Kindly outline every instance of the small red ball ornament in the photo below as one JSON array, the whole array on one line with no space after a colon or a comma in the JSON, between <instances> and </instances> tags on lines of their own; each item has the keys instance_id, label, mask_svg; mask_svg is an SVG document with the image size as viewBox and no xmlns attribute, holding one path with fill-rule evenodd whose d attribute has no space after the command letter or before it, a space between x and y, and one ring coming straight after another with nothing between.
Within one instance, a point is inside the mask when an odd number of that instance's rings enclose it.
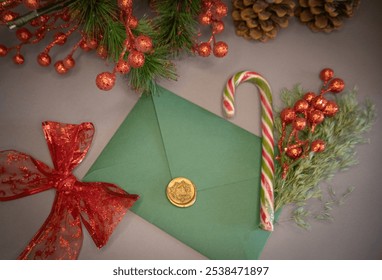
<instances>
[{"instance_id":1,"label":"small red ball ornament","mask_svg":"<svg viewBox=\"0 0 382 280\"><path fill-rule=\"evenodd\" d=\"M128 58L128 62L131 67L135 68L139 68L143 66L145 62L145 57L143 53L135 50L133 50L129 53Z\"/></svg>"},{"instance_id":2,"label":"small red ball ornament","mask_svg":"<svg viewBox=\"0 0 382 280\"><path fill-rule=\"evenodd\" d=\"M287 124L291 123L295 120L296 116L296 115L295 111L291 108L284 108L280 114L281 119L283 123Z\"/></svg>"},{"instance_id":3,"label":"small red ball ornament","mask_svg":"<svg viewBox=\"0 0 382 280\"><path fill-rule=\"evenodd\" d=\"M200 56L204 57L208 57L211 53L211 47L210 43L206 42L201 43L197 48L197 51Z\"/></svg>"},{"instance_id":4,"label":"small red ball ornament","mask_svg":"<svg viewBox=\"0 0 382 280\"><path fill-rule=\"evenodd\" d=\"M20 65L24 63L25 60L23 55L19 54L16 54L13 58L13 62L16 64Z\"/></svg>"},{"instance_id":5,"label":"small red ball ornament","mask_svg":"<svg viewBox=\"0 0 382 280\"><path fill-rule=\"evenodd\" d=\"M100 58L105 59L106 59L108 55L107 52L107 48L105 46L101 45L97 48L97 54Z\"/></svg>"},{"instance_id":6,"label":"small red ball ornament","mask_svg":"<svg viewBox=\"0 0 382 280\"><path fill-rule=\"evenodd\" d=\"M8 53L8 48L4 45L0 44L0 57L3 57L7 55Z\"/></svg>"},{"instance_id":7,"label":"small red ball ornament","mask_svg":"<svg viewBox=\"0 0 382 280\"><path fill-rule=\"evenodd\" d=\"M63 58L63 63L66 69L67 68L68 70L73 68L75 65L75 61L73 57L69 55L70 56L67 56L64 60Z\"/></svg>"},{"instance_id":8,"label":"small red ball ornament","mask_svg":"<svg viewBox=\"0 0 382 280\"><path fill-rule=\"evenodd\" d=\"M116 66L116 71L121 74L128 74L130 70L130 66L128 62L123 60L119 60Z\"/></svg>"},{"instance_id":9,"label":"small red ball ornament","mask_svg":"<svg viewBox=\"0 0 382 280\"><path fill-rule=\"evenodd\" d=\"M212 17L210 13L201 13L199 16L199 23L203 25L210 25L212 22Z\"/></svg>"},{"instance_id":10,"label":"small red ball ornament","mask_svg":"<svg viewBox=\"0 0 382 280\"><path fill-rule=\"evenodd\" d=\"M228 46L225 42L221 41L215 43L213 48L213 52L215 56L221 58L225 56L228 52Z\"/></svg>"},{"instance_id":11,"label":"small red ball ornament","mask_svg":"<svg viewBox=\"0 0 382 280\"><path fill-rule=\"evenodd\" d=\"M91 49L88 45L85 39L83 39L80 43L80 48L86 52L89 52Z\"/></svg>"},{"instance_id":12,"label":"small red ball ornament","mask_svg":"<svg viewBox=\"0 0 382 280\"><path fill-rule=\"evenodd\" d=\"M134 16L131 16L128 20L128 26L132 29L138 28L137 27L139 23L138 19Z\"/></svg>"},{"instance_id":13,"label":"small red ball ornament","mask_svg":"<svg viewBox=\"0 0 382 280\"><path fill-rule=\"evenodd\" d=\"M20 28L16 31L16 35L18 39L22 42L24 42L24 43L29 41L32 36L32 33L26 28Z\"/></svg>"},{"instance_id":14,"label":"small red ball ornament","mask_svg":"<svg viewBox=\"0 0 382 280\"><path fill-rule=\"evenodd\" d=\"M98 47L98 43L96 39L88 39L86 42L87 46L92 50L96 49Z\"/></svg>"},{"instance_id":15,"label":"small red ball ornament","mask_svg":"<svg viewBox=\"0 0 382 280\"><path fill-rule=\"evenodd\" d=\"M0 23L1 21L5 22L9 22L15 20L19 15L20 14L10 11L6 11L2 13L1 16Z\"/></svg>"},{"instance_id":16,"label":"small red ball ornament","mask_svg":"<svg viewBox=\"0 0 382 280\"><path fill-rule=\"evenodd\" d=\"M324 110L323 111L324 115L330 117L334 116L338 111L339 109L338 105L334 102L332 101L328 101L328 102Z\"/></svg>"},{"instance_id":17,"label":"small red ball ornament","mask_svg":"<svg viewBox=\"0 0 382 280\"><path fill-rule=\"evenodd\" d=\"M307 124L307 120L305 118L297 117L293 122L293 128L300 131L305 129L305 128Z\"/></svg>"},{"instance_id":18,"label":"small red ball ornament","mask_svg":"<svg viewBox=\"0 0 382 280\"><path fill-rule=\"evenodd\" d=\"M138 51L144 53L150 52L152 50L153 46L153 45L152 41L150 37L145 35L139 35L139 36L135 38L135 46Z\"/></svg>"},{"instance_id":19,"label":"small red ball ornament","mask_svg":"<svg viewBox=\"0 0 382 280\"><path fill-rule=\"evenodd\" d=\"M67 35L62 32L59 32L55 34L54 37L57 45L63 45L65 44L67 39Z\"/></svg>"},{"instance_id":20,"label":"small red ball ornament","mask_svg":"<svg viewBox=\"0 0 382 280\"><path fill-rule=\"evenodd\" d=\"M126 11L130 9L132 9L132 0L118 0L118 7L122 10Z\"/></svg>"},{"instance_id":21,"label":"small red ball ornament","mask_svg":"<svg viewBox=\"0 0 382 280\"><path fill-rule=\"evenodd\" d=\"M297 146L289 146L291 147L287 147L286 151L286 155L290 158L293 159L297 159L301 156L303 151L301 147Z\"/></svg>"},{"instance_id":22,"label":"small red ball ornament","mask_svg":"<svg viewBox=\"0 0 382 280\"><path fill-rule=\"evenodd\" d=\"M325 83L326 83L331 79L332 79L334 75L334 71L332 69L328 68L323 68L325 69L321 70L320 75L320 79Z\"/></svg>"},{"instance_id":23,"label":"small red ball ornament","mask_svg":"<svg viewBox=\"0 0 382 280\"><path fill-rule=\"evenodd\" d=\"M304 94L303 99L305 100L310 104L312 101L316 96L317 95L313 92L308 92Z\"/></svg>"},{"instance_id":24,"label":"small red ball ornament","mask_svg":"<svg viewBox=\"0 0 382 280\"><path fill-rule=\"evenodd\" d=\"M38 9L40 5L40 1L38 0L23 0L23 3L25 7L29 9L34 10Z\"/></svg>"},{"instance_id":25,"label":"small red ball ornament","mask_svg":"<svg viewBox=\"0 0 382 280\"><path fill-rule=\"evenodd\" d=\"M66 68L63 62L64 61L59 60L61 61L57 61L54 65L54 67L57 73L61 75L65 74L67 73L69 69Z\"/></svg>"},{"instance_id":26,"label":"small red ball ornament","mask_svg":"<svg viewBox=\"0 0 382 280\"><path fill-rule=\"evenodd\" d=\"M324 113L322 111L318 110L313 110L309 115L309 119L310 123L314 124L315 125L322 123L324 119Z\"/></svg>"},{"instance_id":27,"label":"small red ball ornament","mask_svg":"<svg viewBox=\"0 0 382 280\"><path fill-rule=\"evenodd\" d=\"M214 21L212 24L212 30L214 34L218 34L224 31L225 27L223 21Z\"/></svg>"},{"instance_id":28,"label":"small red ball ornament","mask_svg":"<svg viewBox=\"0 0 382 280\"><path fill-rule=\"evenodd\" d=\"M107 72L103 72L99 74L98 74L96 78L96 84L99 89L106 91L111 90L114 86L116 78L116 75L113 73Z\"/></svg>"},{"instance_id":29,"label":"small red ball ornament","mask_svg":"<svg viewBox=\"0 0 382 280\"><path fill-rule=\"evenodd\" d=\"M323 110L326 106L328 102L328 100L327 100L322 96L318 96L314 98L311 103L314 108L318 110Z\"/></svg>"},{"instance_id":30,"label":"small red ball ornament","mask_svg":"<svg viewBox=\"0 0 382 280\"><path fill-rule=\"evenodd\" d=\"M308 110L309 106L309 105L308 101L304 100L305 99L301 99L297 101L296 102L294 106L294 109L296 113L304 113Z\"/></svg>"},{"instance_id":31,"label":"small red ball ornament","mask_svg":"<svg viewBox=\"0 0 382 280\"><path fill-rule=\"evenodd\" d=\"M43 52L38 55L37 60L38 64L44 67L46 67L50 65L51 63L51 58L48 53Z\"/></svg>"},{"instance_id":32,"label":"small red ball ornament","mask_svg":"<svg viewBox=\"0 0 382 280\"><path fill-rule=\"evenodd\" d=\"M336 94L337 93L339 93L344 90L345 84L343 80L339 78L334 78L336 79L331 80L328 87L328 91L329 91Z\"/></svg>"},{"instance_id":33,"label":"small red ball ornament","mask_svg":"<svg viewBox=\"0 0 382 280\"><path fill-rule=\"evenodd\" d=\"M228 12L228 8L227 5L222 2L221 2L214 5L212 10L213 16L215 19L219 20L226 16Z\"/></svg>"},{"instance_id":34,"label":"small red ball ornament","mask_svg":"<svg viewBox=\"0 0 382 280\"><path fill-rule=\"evenodd\" d=\"M314 140L311 145L311 151L316 152L316 153L321 152L325 150L325 142L323 140L317 139L319 140Z\"/></svg>"}]
</instances>

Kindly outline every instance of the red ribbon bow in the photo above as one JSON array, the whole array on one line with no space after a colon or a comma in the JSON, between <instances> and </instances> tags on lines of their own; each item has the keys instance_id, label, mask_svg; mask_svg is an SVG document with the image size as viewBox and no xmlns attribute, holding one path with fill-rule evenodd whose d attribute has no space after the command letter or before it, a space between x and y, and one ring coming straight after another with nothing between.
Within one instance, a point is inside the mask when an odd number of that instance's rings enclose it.
<instances>
[{"instance_id":1,"label":"red ribbon bow","mask_svg":"<svg viewBox=\"0 0 382 280\"><path fill-rule=\"evenodd\" d=\"M90 123L83 123L79 125L65 124L54 122L43 122L43 129L54 165L54 169L26 154L14 150L0 151L0 201L11 200L38 193L52 188L56 188L56 195L50 214L40 229L21 254L18 259L77 259L83 242L83 236L81 222L85 225L96 246L100 248L105 245L116 226L128 210L140 196L129 194L114 184L99 182L79 182L71 172L83 160L89 149L94 133L94 126Z\"/></svg>"}]
</instances>

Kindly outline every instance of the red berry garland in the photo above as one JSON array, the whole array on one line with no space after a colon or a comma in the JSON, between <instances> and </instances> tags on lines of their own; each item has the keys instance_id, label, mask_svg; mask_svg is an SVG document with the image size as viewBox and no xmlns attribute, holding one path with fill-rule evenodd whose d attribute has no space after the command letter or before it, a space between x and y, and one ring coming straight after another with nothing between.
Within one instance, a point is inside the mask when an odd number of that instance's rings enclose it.
<instances>
[{"instance_id":1,"label":"red berry garland","mask_svg":"<svg viewBox=\"0 0 382 280\"><path fill-rule=\"evenodd\" d=\"M309 152L313 152L317 153L325 150L325 141L318 139L311 141L310 139L315 131L315 127L324 121L325 117L333 117L338 111L338 105L333 101L327 100L323 95L329 92L336 94L343 90L345 85L342 79L338 78L333 78L334 74L333 70L329 68L325 68L320 73L320 79L324 82L319 95L313 92L307 92L302 99L296 101L293 108L286 108L281 111L280 115L282 127L282 132L278 143L279 155L276 159L280 161L283 171L282 176L285 180L291 162L303 157L307 156ZM301 131L306 131L310 134L307 140L300 140L299 135ZM290 133L287 138L287 125L291 125Z\"/></svg>"}]
</instances>

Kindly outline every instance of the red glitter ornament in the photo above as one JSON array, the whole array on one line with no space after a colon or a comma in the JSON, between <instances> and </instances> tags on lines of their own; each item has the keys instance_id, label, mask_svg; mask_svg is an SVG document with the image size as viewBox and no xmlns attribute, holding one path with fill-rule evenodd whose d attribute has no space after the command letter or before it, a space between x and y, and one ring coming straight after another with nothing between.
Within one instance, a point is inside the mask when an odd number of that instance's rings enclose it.
<instances>
[{"instance_id":1,"label":"red glitter ornament","mask_svg":"<svg viewBox=\"0 0 382 280\"><path fill-rule=\"evenodd\" d=\"M307 124L307 120L305 118L297 117L293 122L293 128L296 130L300 130L298 131L304 130Z\"/></svg>"},{"instance_id":2,"label":"red glitter ornament","mask_svg":"<svg viewBox=\"0 0 382 280\"><path fill-rule=\"evenodd\" d=\"M311 103L314 108L318 110L323 110L326 106L328 102L328 100L327 100L322 96L318 96L314 98Z\"/></svg>"},{"instance_id":3,"label":"red glitter ornament","mask_svg":"<svg viewBox=\"0 0 382 280\"><path fill-rule=\"evenodd\" d=\"M86 42L87 47L91 49L92 50L96 49L98 47L98 43L96 39L88 39Z\"/></svg>"},{"instance_id":4,"label":"red glitter ornament","mask_svg":"<svg viewBox=\"0 0 382 280\"><path fill-rule=\"evenodd\" d=\"M316 153L321 152L325 150L325 142L323 140L317 139L319 140L314 140L311 145L311 150Z\"/></svg>"},{"instance_id":5,"label":"red glitter ornament","mask_svg":"<svg viewBox=\"0 0 382 280\"><path fill-rule=\"evenodd\" d=\"M212 22L212 18L211 13L201 13L199 16L199 23L203 25L210 25Z\"/></svg>"},{"instance_id":6,"label":"red glitter ornament","mask_svg":"<svg viewBox=\"0 0 382 280\"><path fill-rule=\"evenodd\" d=\"M23 27L24 28L20 28L16 31L16 35L17 37L20 41L25 43L29 41L32 36L32 34L28 29Z\"/></svg>"},{"instance_id":7,"label":"red glitter ornament","mask_svg":"<svg viewBox=\"0 0 382 280\"><path fill-rule=\"evenodd\" d=\"M37 60L38 64L44 67L46 67L50 65L51 63L51 58L48 53L44 52L43 52L38 55Z\"/></svg>"},{"instance_id":8,"label":"red glitter ornament","mask_svg":"<svg viewBox=\"0 0 382 280\"><path fill-rule=\"evenodd\" d=\"M211 53L211 46L209 42L204 42L202 43L197 47L197 51L200 56L204 57L208 57Z\"/></svg>"},{"instance_id":9,"label":"red glitter ornament","mask_svg":"<svg viewBox=\"0 0 382 280\"><path fill-rule=\"evenodd\" d=\"M226 56L226 55L228 52L228 46L225 42L221 41L214 43L214 45L213 52L215 56L220 58Z\"/></svg>"},{"instance_id":10,"label":"red glitter ornament","mask_svg":"<svg viewBox=\"0 0 382 280\"><path fill-rule=\"evenodd\" d=\"M117 72L121 74L125 74L129 73L130 69L130 66L128 62L123 60L119 60L117 64L115 69L116 69Z\"/></svg>"},{"instance_id":11,"label":"red glitter ornament","mask_svg":"<svg viewBox=\"0 0 382 280\"><path fill-rule=\"evenodd\" d=\"M324 115L330 117L334 116L338 111L339 109L338 105L334 102L332 101L328 101L328 102L324 110L323 111Z\"/></svg>"},{"instance_id":12,"label":"red glitter ornament","mask_svg":"<svg viewBox=\"0 0 382 280\"><path fill-rule=\"evenodd\" d=\"M310 104L312 100L316 97L316 94L313 92L308 92L304 94L303 99L305 100Z\"/></svg>"},{"instance_id":13,"label":"red glitter ornament","mask_svg":"<svg viewBox=\"0 0 382 280\"><path fill-rule=\"evenodd\" d=\"M98 46L97 50L97 54L100 58L105 59L106 59L108 55L107 50L107 48L103 45L99 45L101 46Z\"/></svg>"},{"instance_id":14,"label":"red glitter ornament","mask_svg":"<svg viewBox=\"0 0 382 280\"><path fill-rule=\"evenodd\" d=\"M143 66L145 62L145 57L143 53L135 50L133 50L129 53L128 58L128 62L131 67L135 68L139 68Z\"/></svg>"},{"instance_id":15,"label":"red glitter ornament","mask_svg":"<svg viewBox=\"0 0 382 280\"><path fill-rule=\"evenodd\" d=\"M86 41L87 40L82 40L80 43L80 48L85 51L87 52L91 51L91 49L88 45Z\"/></svg>"},{"instance_id":16,"label":"red glitter ornament","mask_svg":"<svg viewBox=\"0 0 382 280\"><path fill-rule=\"evenodd\" d=\"M328 91L329 91L336 94L342 92L345 86L345 84L343 80L339 78L334 78L336 79L331 80L328 87Z\"/></svg>"},{"instance_id":17,"label":"red glitter ornament","mask_svg":"<svg viewBox=\"0 0 382 280\"><path fill-rule=\"evenodd\" d=\"M13 58L13 62L16 64L20 65L24 63L25 60L23 55L19 54L16 54Z\"/></svg>"},{"instance_id":18,"label":"red glitter ornament","mask_svg":"<svg viewBox=\"0 0 382 280\"><path fill-rule=\"evenodd\" d=\"M54 64L54 67L57 73L61 75L65 74L67 73L69 69L65 67L65 66L62 60L58 61Z\"/></svg>"},{"instance_id":19,"label":"red glitter ornament","mask_svg":"<svg viewBox=\"0 0 382 280\"><path fill-rule=\"evenodd\" d=\"M313 110L309 115L309 119L310 123L314 124L315 125L322 123L324 119L324 113L322 111L318 110Z\"/></svg>"},{"instance_id":20,"label":"red glitter ornament","mask_svg":"<svg viewBox=\"0 0 382 280\"><path fill-rule=\"evenodd\" d=\"M224 31L225 27L223 21L214 21L212 24L212 30L214 34L218 34Z\"/></svg>"},{"instance_id":21,"label":"red glitter ornament","mask_svg":"<svg viewBox=\"0 0 382 280\"><path fill-rule=\"evenodd\" d=\"M138 51L144 53L150 52L152 50L153 46L153 45L152 41L150 37L145 35L139 35L139 36L135 38L135 46Z\"/></svg>"},{"instance_id":22,"label":"red glitter ornament","mask_svg":"<svg viewBox=\"0 0 382 280\"><path fill-rule=\"evenodd\" d=\"M329 68L327 68L323 69L320 73L320 75L319 75L321 80L325 83L326 83L331 79L332 79L334 75L334 71L333 70Z\"/></svg>"},{"instance_id":23,"label":"red glitter ornament","mask_svg":"<svg viewBox=\"0 0 382 280\"><path fill-rule=\"evenodd\" d=\"M128 20L128 26L132 29L138 28L137 27L139 23L138 19L134 16L132 14Z\"/></svg>"},{"instance_id":24,"label":"red glitter ornament","mask_svg":"<svg viewBox=\"0 0 382 280\"><path fill-rule=\"evenodd\" d=\"M74 58L70 55L68 56L64 59L63 58L63 63L64 67L68 69L68 70L73 68L75 66L75 62Z\"/></svg>"},{"instance_id":25,"label":"red glitter ornament","mask_svg":"<svg viewBox=\"0 0 382 280\"><path fill-rule=\"evenodd\" d=\"M294 111L297 113L306 113L307 109L308 111L309 105L308 101L304 100L305 99L301 99L297 101L296 102L294 106Z\"/></svg>"},{"instance_id":26,"label":"red glitter ornament","mask_svg":"<svg viewBox=\"0 0 382 280\"><path fill-rule=\"evenodd\" d=\"M10 11L6 11L2 13L1 16L0 22L2 21L6 23L7 22L9 22L15 20L19 15L20 14Z\"/></svg>"},{"instance_id":27,"label":"red glitter ornament","mask_svg":"<svg viewBox=\"0 0 382 280\"><path fill-rule=\"evenodd\" d=\"M4 45L0 44L0 57L5 57L8 53L8 48Z\"/></svg>"},{"instance_id":28,"label":"red glitter ornament","mask_svg":"<svg viewBox=\"0 0 382 280\"><path fill-rule=\"evenodd\" d=\"M67 35L62 32L59 32L55 34L54 37L55 40L57 45L64 45L66 43L67 39Z\"/></svg>"},{"instance_id":29,"label":"red glitter ornament","mask_svg":"<svg viewBox=\"0 0 382 280\"><path fill-rule=\"evenodd\" d=\"M107 72L103 72L99 74L98 74L96 78L96 84L99 89L106 91L111 90L114 86L116 78L116 75L113 73Z\"/></svg>"},{"instance_id":30,"label":"red glitter ornament","mask_svg":"<svg viewBox=\"0 0 382 280\"><path fill-rule=\"evenodd\" d=\"M281 119L283 123L287 124L291 123L295 120L296 116L296 115L295 111L291 108L284 108L280 114Z\"/></svg>"},{"instance_id":31,"label":"red glitter ornament","mask_svg":"<svg viewBox=\"0 0 382 280\"><path fill-rule=\"evenodd\" d=\"M301 147L296 145L291 145L293 146L287 147L286 151L286 155L290 158L292 159L296 159L300 157L302 155L303 151Z\"/></svg>"},{"instance_id":32,"label":"red glitter ornament","mask_svg":"<svg viewBox=\"0 0 382 280\"><path fill-rule=\"evenodd\" d=\"M126 11L130 9L132 9L132 0L118 0L118 7L122 10Z\"/></svg>"},{"instance_id":33,"label":"red glitter ornament","mask_svg":"<svg viewBox=\"0 0 382 280\"><path fill-rule=\"evenodd\" d=\"M40 1L38 0L23 0L23 3L25 7L29 9L34 10L38 9L40 5Z\"/></svg>"},{"instance_id":34,"label":"red glitter ornament","mask_svg":"<svg viewBox=\"0 0 382 280\"><path fill-rule=\"evenodd\" d=\"M212 9L213 17L218 20L219 20L226 16L228 12L228 8L227 5L222 2L219 2L214 5L213 5Z\"/></svg>"}]
</instances>

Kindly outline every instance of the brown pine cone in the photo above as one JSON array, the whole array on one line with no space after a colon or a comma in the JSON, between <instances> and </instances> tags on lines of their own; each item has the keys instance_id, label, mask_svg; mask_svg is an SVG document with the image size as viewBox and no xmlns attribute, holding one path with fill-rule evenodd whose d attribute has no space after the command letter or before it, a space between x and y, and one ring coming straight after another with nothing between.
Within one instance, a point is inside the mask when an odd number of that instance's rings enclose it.
<instances>
[{"instance_id":1,"label":"brown pine cone","mask_svg":"<svg viewBox=\"0 0 382 280\"><path fill-rule=\"evenodd\" d=\"M308 26L312 31L317 32L323 31L328 33L338 29L342 26L345 18L349 18L354 15L354 11L358 6L361 0L299 0L299 4L295 12L296 17L298 17L300 21Z\"/></svg>"},{"instance_id":2,"label":"brown pine cone","mask_svg":"<svg viewBox=\"0 0 382 280\"><path fill-rule=\"evenodd\" d=\"M286 28L289 22L289 18L293 16L295 4L293 0L232 0L233 8L232 16L236 30L236 34L245 38L248 39L258 40L262 42L266 42L270 39L275 38L280 28Z\"/></svg>"}]
</instances>

